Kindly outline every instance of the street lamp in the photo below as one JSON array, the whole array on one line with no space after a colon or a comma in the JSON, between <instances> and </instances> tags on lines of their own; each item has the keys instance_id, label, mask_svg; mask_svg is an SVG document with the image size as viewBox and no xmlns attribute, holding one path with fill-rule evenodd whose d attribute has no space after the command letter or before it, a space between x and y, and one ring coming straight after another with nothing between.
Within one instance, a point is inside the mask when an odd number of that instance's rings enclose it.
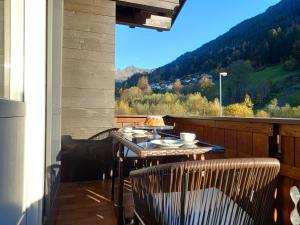
<instances>
[{"instance_id":1,"label":"street lamp","mask_svg":"<svg viewBox=\"0 0 300 225\"><path fill-rule=\"evenodd\" d=\"M223 112L222 99L222 76L225 76L223 77L227 76L227 72L222 72L218 75L220 75L220 116L223 116Z\"/></svg>"}]
</instances>

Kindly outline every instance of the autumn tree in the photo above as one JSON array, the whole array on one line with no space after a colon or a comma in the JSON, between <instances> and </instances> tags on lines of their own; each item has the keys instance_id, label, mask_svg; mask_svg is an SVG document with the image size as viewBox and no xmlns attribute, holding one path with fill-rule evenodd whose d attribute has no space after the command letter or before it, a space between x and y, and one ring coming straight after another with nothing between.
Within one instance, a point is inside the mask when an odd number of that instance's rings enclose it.
<instances>
[{"instance_id":1,"label":"autumn tree","mask_svg":"<svg viewBox=\"0 0 300 225\"><path fill-rule=\"evenodd\" d=\"M176 94L182 93L181 92L183 88L183 84L182 86L180 79L177 79L174 83L172 89Z\"/></svg>"},{"instance_id":2,"label":"autumn tree","mask_svg":"<svg viewBox=\"0 0 300 225\"><path fill-rule=\"evenodd\" d=\"M150 85L149 84L148 78L145 76L144 76L140 78L139 79L137 83L137 87L141 89L144 95L145 94L147 95L152 93L152 90Z\"/></svg>"},{"instance_id":3,"label":"autumn tree","mask_svg":"<svg viewBox=\"0 0 300 225\"><path fill-rule=\"evenodd\" d=\"M198 86L199 84L200 89L202 89L202 90L211 88L213 85L213 84L212 80L207 77L209 76L204 76L206 75L202 76L200 80L199 81Z\"/></svg>"},{"instance_id":4,"label":"autumn tree","mask_svg":"<svg viewBox=\"0 0 300 225\"><path fill-rule=\"evenodd\" d=\"M224 108L224 115L228 116L245 117L253 117L254 113L253 112L253 104L251 99L249 95L246 95L244 101L241 103L237 103L229 105Z\"/></svg>"},{"instance_id":5,"label":"autumn tree","mask_svg":"<svg viewBox=\"0 0 300 225\"><path fill-rule=\"evenodd\" d=\"M131 87L131 88L123 90L122 94L121 95L121 99L128 102L140 97L143 95L143 91L138 87Z\"/></svg>"}]
</instances>

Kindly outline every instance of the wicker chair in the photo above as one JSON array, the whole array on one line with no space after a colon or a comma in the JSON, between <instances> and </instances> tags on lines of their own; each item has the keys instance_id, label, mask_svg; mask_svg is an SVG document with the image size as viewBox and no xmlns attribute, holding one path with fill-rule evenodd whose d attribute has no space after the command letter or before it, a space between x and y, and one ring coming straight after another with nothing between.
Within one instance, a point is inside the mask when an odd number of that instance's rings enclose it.
<instances>
[{"instance_id":1,"label":"wicker chair","mask_svg":"<svg viewBox=\"0 0 300 225\"><path fill-rule=\"evenodd\" d=\"M250 158L248 159L227 159L217 160L195 161L177 163L165 164L134 171L130 173L132 185L135 208L135 224L141 223L147 225L194 225L198 224L215 225L258 225L273 224L273 207L277 176L280 168L280 164L278 160L269 158Z\"/></svg>"}]
</instances>

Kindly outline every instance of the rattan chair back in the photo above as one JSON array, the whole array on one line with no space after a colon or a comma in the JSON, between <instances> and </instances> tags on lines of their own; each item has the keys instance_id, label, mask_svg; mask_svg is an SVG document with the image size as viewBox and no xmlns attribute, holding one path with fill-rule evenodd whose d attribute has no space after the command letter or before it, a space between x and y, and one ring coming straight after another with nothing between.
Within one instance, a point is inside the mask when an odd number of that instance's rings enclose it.
<instances>
[{"instance_id":1,"label":"rattan chair back","mask_svg":"<svg viewBox=\"0 0 300 225\"><path fill-rule=\"evenodd\" d=\"M216 160L194 161L166 164L137 170L130 173L136 215L145 225L196 225L200 224L211 225L259 225L272 224L274 207L274 196L276 185L276 179L279 172L280 164L278 160L269 158L250 158L246 159L228 159Z\"/></svg>"}]
</instances>

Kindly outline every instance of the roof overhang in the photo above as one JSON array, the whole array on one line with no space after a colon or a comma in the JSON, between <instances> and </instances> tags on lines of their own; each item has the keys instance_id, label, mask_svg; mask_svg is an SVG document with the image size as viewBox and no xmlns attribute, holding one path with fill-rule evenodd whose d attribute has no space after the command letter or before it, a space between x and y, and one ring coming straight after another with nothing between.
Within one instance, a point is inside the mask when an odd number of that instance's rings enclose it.
<instances>
[{"instance_id":1,"label":"roof overhang","mask_svg":"<svg viewBox=\"0 0 300 225\"><path fill-rule=\"evenodd\" d=\"M184 4L186 0L116 0L117 7L116 14L116 20L117 24L127 25L131 27L143 27L155 29L162 31L170 30L176 18Z\"/></svg>"}]
</instances>

